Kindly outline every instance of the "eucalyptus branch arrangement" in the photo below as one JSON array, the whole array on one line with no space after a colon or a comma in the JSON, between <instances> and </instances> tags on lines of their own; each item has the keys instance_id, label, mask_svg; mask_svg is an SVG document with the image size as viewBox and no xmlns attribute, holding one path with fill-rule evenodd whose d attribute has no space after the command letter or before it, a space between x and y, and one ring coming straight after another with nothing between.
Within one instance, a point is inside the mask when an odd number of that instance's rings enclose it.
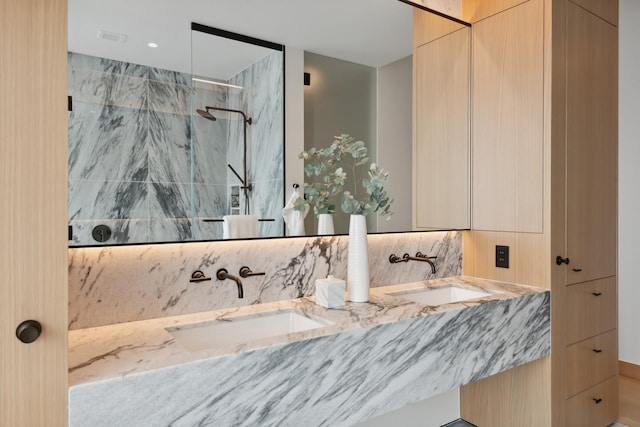
<instances>
[{"instance_id":1,"label":"eucalyptus branch arrangement","mask_svg":"<svg viewBox=\"0 0 640 427\"><path fill-rule=\"evenodd\" d=\"M300 154L300 158L305 159L307 163L304 168L306 176L311 177L316 177L321 176L321 179L311 184L304 182L304 193L307 199L299 198L294 202L294 209L304 212L304 207L308 204L312 206L316 215L321 214L331 214L335 212L335 204L331 201L335 196L341 192L346 179L346 175L341 168L336 166L335 158L326 154L324 149L311 148L311 149Z\"/></svg>"},{"instance_id":2,"label":"eucalyptus branch arrangement","mask_svg":"<svg viewBox=\"0 0 640 427\"><path fill-rule=\"evenodd\" d=\"M393 201L385 190L384 185L388 179L389 174L375 163L370 164L367 155L367 149L363 141L356 140L347 133L336 137L332 144L324 149L312 148L308 151L302 152L299 157L306 161L305 174L309 177L320 177L320 180L310 184L305 183L304 188L307 200L300 198L295 202L294 208L300 211L304 210L305 203L313 206L315 213L335 213L335 205L331 200L342 192L341 201L341 208L344 213L366 215L370 212L377 212L388 219L392 214L390 208ZM368 165L368 177L363 179L359 187L356 176L358 168ZM346 169L351 173L353 189L343 191L347 178Z\"/></svg>"}]
</instances>

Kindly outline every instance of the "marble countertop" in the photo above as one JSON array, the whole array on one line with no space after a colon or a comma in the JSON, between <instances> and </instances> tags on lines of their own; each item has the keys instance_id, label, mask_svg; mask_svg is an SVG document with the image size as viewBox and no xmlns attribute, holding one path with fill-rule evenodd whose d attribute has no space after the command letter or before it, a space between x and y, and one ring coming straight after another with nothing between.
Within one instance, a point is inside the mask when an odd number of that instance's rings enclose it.
<instances>
[{"instance_id":1,"label":"marble countertop","mask_svg":"<svg viewBox=\"0 0 640 427\"><path fill-rule=\"evenodd\" d=\"M328 336L431 315L549 291L539 288L462 276L443 279L372 288L369 303L347 303L345 307L337 309L326 309L317 305L312 297L234 308L76 330L69 332L69 384L71 388L95 382L121 378L188 363L208 360L255 350ZM222 346L196 351L190 351L179 345L166 328L201 322L223 322L236 317L288 309L294 309L312 318L325 319L333 324L324 327L256 341L247 344ZM435 306L429 306L388 295L392 292L444 286L451 283L455 283L489 291L492 295L482 298Z\"/></svg>"}]
</instances>

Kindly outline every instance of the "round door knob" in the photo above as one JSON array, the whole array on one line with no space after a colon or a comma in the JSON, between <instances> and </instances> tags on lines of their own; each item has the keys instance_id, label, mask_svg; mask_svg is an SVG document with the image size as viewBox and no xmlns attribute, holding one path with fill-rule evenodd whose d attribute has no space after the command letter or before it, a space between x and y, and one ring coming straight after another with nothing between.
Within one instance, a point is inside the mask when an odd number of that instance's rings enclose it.
<instances>
[{"instance_id":1,"label":"round door knob","mask_svg":"<svg viewBox=\"0 0 640 427\"><path fill-rule=\"evenodd\" d=\"M28 320L23 322L17 327L16 331L16 335L19 340L24 343L31 343L35 341L40 336L42 329L41 324L34 320Z\"/></svg>"}]
</instances>

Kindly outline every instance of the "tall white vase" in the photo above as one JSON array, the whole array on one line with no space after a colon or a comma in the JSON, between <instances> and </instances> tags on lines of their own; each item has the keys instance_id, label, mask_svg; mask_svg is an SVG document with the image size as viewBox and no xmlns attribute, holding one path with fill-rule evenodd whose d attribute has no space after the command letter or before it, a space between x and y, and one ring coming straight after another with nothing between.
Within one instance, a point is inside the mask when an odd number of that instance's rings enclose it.
<instances>
[{"instance_id":1,"label":"tall white vase","mask_svg":"<svg viewBox=\"0 0 640 427\"><path fill-rule=\"evenodd\" d=\"M333 214L318 214L318 235L331 235L335 234L334 229Z\"/></svg>"},{"instance_id":2,"label":"tall white vase","mask_svg":"<svg viewBox=\"0 0 640 427\"><path fill-rule=\"evenodd\" d=\"M369 301L369 273L368 254L367 239L366 216L362 215L350 215L348 251L348 272L347 277L348 299L353 302L365 302Z\"/></svg>"}]
</instances>

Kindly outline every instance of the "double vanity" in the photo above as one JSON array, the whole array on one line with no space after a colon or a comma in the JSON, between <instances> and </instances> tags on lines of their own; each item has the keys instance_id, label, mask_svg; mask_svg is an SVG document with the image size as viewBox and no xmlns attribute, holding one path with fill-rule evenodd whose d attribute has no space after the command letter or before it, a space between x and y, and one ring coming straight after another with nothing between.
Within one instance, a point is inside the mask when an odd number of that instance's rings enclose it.
<instances>
[{"instance_id":1,"label":"double vanity","mask_svg":"<svg viewBox=\"0 0 640 427\"><path fill-rule=\"evenodd\" d=\"M348 303L341 309L326 309L317 305L312 297L74 330L69 333L70 426L147 425L151 426L236 425L284 426L306 425L347 426L543 357L550 353L550 295L549 290L463 276L372 288L369 303Z\"/></svg>"}]
</instances>

